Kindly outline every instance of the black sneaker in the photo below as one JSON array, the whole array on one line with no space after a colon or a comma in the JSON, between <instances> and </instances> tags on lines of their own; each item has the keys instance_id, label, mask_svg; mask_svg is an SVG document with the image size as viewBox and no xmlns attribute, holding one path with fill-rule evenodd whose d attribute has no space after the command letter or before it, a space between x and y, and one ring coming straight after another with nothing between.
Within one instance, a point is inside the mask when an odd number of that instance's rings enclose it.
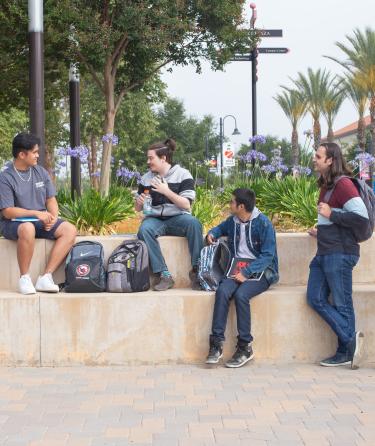
<instances>
[{"instance_id":1,"label":"black sneaker","mask_svg":"<svg viewBox=\"0 0 375 446\"><path fill-rule=\"evenodd\" d=\"M198 272L194 269L189 272L189 277L191 282L191 286L192 290L202 290L198 277Z\"/></svg>"},{"instance_id":2,"label":"black sneaker","mask_svg":"<svg viewBox=\"0 0 375 446\"><path fill-rule=\"evenodd\" d=\"M217 341L215 342L210 342L210 347L208 355L206 359L206 364L217 364L222 357L223 355L223 347L221 342Z\"/></svg>"},{"instance_id":3,"label":"black sneaker","mask_svg":"<svg viewBox=\"0 0 375 446\"><path fill-rule=\"evenodd\" d=\"M352 340L349 342L347 346L349 353L351 361L350 361L352 370L353 369L358 369L363 355L363 347L364 335L361 331L357 331L354 336Z\"/></svg>"},{"instance_id":4,"label":"black sneaker","mask_svg":"<svg viewBox=\"0 0 375 446\"><path fill-rule=\"evenodd\" d=\"M165 291L173 287L174 285L175 284L173 279L172 276L160 276L160 281L152 288L156 291Z\"/></svg>"},{"instance_id":5,"label":"black sneaker","mask_svg":"<svg viewBox=\"0 0 375 446\"><path fill-rule=\"evenodd\" d=\"M352 361L351 360L351 356L348 352L344 353L338 352L333 356L325 359L321 361L320 360L320 365L326 367L335 367L347 365L350 365Z\"/></svg>"},{"instance_id":6,"label":"black sneaker","mask_svg":"<svg viewBox=\"0 0 375 446\"><path fill-rule=\"evenodd\" d=\"M237 345L236 350L232 358L226 362L225 366L231 368L237 368L241 367L251 360L254 356L252 348L250 344L246 344L244 345Z\"/></svg>"}]
</instances>

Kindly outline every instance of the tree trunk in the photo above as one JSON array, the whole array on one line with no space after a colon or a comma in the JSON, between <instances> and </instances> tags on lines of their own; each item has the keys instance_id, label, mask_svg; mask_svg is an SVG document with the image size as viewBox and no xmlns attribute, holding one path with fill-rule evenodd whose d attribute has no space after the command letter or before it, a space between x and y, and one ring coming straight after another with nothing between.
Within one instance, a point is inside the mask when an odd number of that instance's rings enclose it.
<instances>
[{"instance_id":1,"label":"tree trunk","mask_svg":"<svg viewBox=\"0 0 375 446\"><path fill-rule=\"evenodd\" d=\"M365 151L366 141L366 135L365 120L363 116L358 120L357 137L359 148L363 151Z\"/></svg>"},{"instance_id":2,"label":"tree trunk","mask_svg":"<svg viewBox=\"0 0 375 446\"><path fill-rule=\"evenodd\" d=\"M370 100L370 123L371 141L370 152L373 156L375 153L375 96L372 96Z\"/></svg>"},{"instance_id":3,"label":"tree trunk","mask_svg":"<svg viewBox=\"0 0 375 446\"><path fill-rule=\"evenodd\" d=\"M298 136L298 132L296 127L294 127L292 132L292 136L291 141L292 149L293 165L295 166L299 165L299 155Z\"/></svg>"},{"instance_id":4,"label":"tree trunk","mask_svg":"<svg viewBox=\"0 0 375 446\"><path fill-rule=\"evenodd\" d=\"M327 136L327 141L330 143L334 142L334 133L332 127L332 125L329 125Z\"/></svg>"},{"instance_id":5,"label":"tree trunk","mask_svg":"<svg viewBox=\"0 0 375 446\"><path fill-rule=\"evenodd\" d=\"M90 140L90 164L89 162L90 170L90 175L91 185L94 189L98 191L99 189L99 180L97 176L96 175L98 170L97 157L97 143L95 135L91 135Z\"/></svg>"},{"instance_id":6,"label":"tree trunk","mask_svg":"<svg viewBox=\"0 0 375 446\"><path fill-rule=\"evenodd\" d=\"M315 150L319 147L321 139L321 128L320 124L319 119L314 119L313 127L314 143L314 148Z\"/></svg>"},{"instance_id":7,"label":"tree trunk","mask_svg":"<svg viewBox=\"0 0 375 446\"><path fill-rule=\"evenodd\" d=\"M49 146L46 141L45 146L45 167L54 183L56 183L56 178L54 168L54 162Z\"/></svg>"},{"instance_id":8,"label":"tree trunk","mask_svg":"<svg viewBox=\"0 0 375 446\"><path fill-rule=\"evenodd\" d=\"M116 114L115 107L115 97L114 88L115 84L114 79L111 74L111 62L109 58L106 64L104 76L105 88L105 93L106 107L104 129L104 135L113 134ZM103 196L107 196L109 192L111 169L112 141L103 141L103 147L100 182L100 192Z\"/></svg>"}]
</instances>

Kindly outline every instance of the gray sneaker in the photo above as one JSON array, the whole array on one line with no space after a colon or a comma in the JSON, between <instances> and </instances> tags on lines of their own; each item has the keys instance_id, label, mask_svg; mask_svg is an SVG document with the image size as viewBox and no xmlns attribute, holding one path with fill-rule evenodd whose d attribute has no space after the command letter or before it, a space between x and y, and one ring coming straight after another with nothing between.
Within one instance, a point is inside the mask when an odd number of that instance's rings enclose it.
<instances>
[{"instance_id":1,"label":"gray sneaker","mask_svg":"<svg viewBox=\"0 0 375 446\"><path fill-rule=\"evenodd\" d=\"M173 276L161 276L160 279L160 281L152 288L156 291L165 291L173 287L175 283L172 277Z\"/></svg>"},{"instance_id":2,"label":"gray sneaker","mask_svg":"<svg viewBox=\"0 0 375 446\"><path fill-rule=\"evenodd\" d=\"M254 356L253 351L251 345L237 345L236 351L235 352L232 358L225 363L225 366L229 368L237 368L241 367L251 360Z\"/></svg>"},{"instance_id":3,"label":"gray sneaker","mask_svg":"<svg viewBox=\"0 0 375 446\"><path fill-rule=\"evenodd\" d=\"M351 359L351 368L354 369L358 369L360 365L360 363L362 359L363 353L364 339L364 335L361 331L357 331L354 336L352 340L348 343L348 348Z\"/></svg>"}]
</instances>

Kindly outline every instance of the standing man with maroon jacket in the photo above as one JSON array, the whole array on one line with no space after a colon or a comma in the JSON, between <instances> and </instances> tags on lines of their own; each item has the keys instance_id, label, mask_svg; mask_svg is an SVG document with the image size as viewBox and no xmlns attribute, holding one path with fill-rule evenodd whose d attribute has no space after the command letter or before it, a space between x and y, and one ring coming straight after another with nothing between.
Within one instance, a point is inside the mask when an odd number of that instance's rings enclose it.
<instances>
[{"instance_id":1,"label":"standing man with maroon jacket","mask_svg":"<svg viewBox=\"0 0 375 446\"><path fill-rule=\"evenodd\" d=\"M333 142L320 145L315 154L314 161L315 170L319 173L318 184L320 191L318 203L318 222L317 227L309 231L310 235L317 237L317 253L310 265L310 271L307 289L307 300L309 304L327 323L338 337L338 347L336 352L333 356L321 361L320 365L330 367L345 365L351 365L352 370L358 368L361 357L363 344L363 333L355 330L355 316L352 297L352 271L359 259L359 235L366 229L368 222L368 213L366 207L350 177L352 173L347 166L339 146ZM328 300L331 293L332 303Z\"/></svg>"}]
</instances>

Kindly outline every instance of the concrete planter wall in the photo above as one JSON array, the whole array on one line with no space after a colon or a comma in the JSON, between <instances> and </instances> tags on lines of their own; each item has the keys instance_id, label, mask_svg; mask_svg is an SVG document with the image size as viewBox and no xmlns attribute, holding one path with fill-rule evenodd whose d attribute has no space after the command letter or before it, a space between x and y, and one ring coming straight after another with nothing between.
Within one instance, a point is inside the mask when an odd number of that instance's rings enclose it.
<instances>
[{"instance_id":1,"label":"concrete planter wall","mask_svg":"<svg viewBox=\"0 0 375 446\"><path fill-rule=\"evenodd\" d=\"M15 292L19 273L16 258L16 244L0 238L0 365L103 365L178 362L202 362L207 352L207 343L211 323L214 294L189 290L188 272L190 268L190 258L185 238L161 237L160 242L169 267L176 280L176 288L163 293L154 292L127 294L66 294L50 295L41 293L34 296L21 296ZM281 278L280 283L251 302L252 314L252 329L256 358L278 361L305 361L314 362L335 350L335 339L329 328L306 304L305 296L309 262L313 256L316 248L315 240L304 234L278 234L277 238ZM361 259L354 272L354 300L357 313L357 326L365 332L367 348L367 363L375 362L375 330L372 322L375 315L375 237L361 246ZM52 246L51 242L38 239L30 274L35 278L42 270ZM232 307L227 330L227 340L225 354L229 355L234 347L236 333L235 313ZM103 243L106 259L124 237L114 236L110 237L79 237L79 239L94 239ZM60 282L64 280L63 266L55 273L55 280Z\"/></svg>"}]
</instances>

